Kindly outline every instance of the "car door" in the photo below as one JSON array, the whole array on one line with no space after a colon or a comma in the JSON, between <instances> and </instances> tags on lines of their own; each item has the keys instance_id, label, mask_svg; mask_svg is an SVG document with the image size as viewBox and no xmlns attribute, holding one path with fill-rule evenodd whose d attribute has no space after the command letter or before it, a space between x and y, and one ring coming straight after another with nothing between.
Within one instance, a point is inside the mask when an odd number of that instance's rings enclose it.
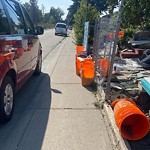
<instances>
[{"instance_id":1,"label":"car door","mask_svg":"<svg viewBox=\"0 0 150 150\"><path fill-rule=\"evenodd\" d=\"M15 61L17 69L17 82L23 82L23 80L27 77L30 72L31 66L30 61L31 63L31 52L29 46L29 40L26 27L25 22L20 6L16 1L10 0L4 0L5 4L4 6L6 7L7 13L9 20L8 18L10 25L11 31L11 35L8 37L14 40L12 41L19 41L17 42L21 44L16 46L18 47L15 50L14 48L15 56ZM20 51L17 50L20 48Z\"/></svg>"},{"instance_id":2,"label":"car door","mask_svg":"<svg viewBox=\"0 0 150 150\"><path fill-rule=\"evenodd\" d=\"M21 8L24 16L27 29L28 46L29 49L31 54L31 64L30 62L31 66L31 71L35 69L37 63L38 57L37 59L39 50L40 47L39 42L40 44L38 36L35 34L35 30L32 22L28 13L25 8L21 5Z\"/></svg>"}]
</instances>

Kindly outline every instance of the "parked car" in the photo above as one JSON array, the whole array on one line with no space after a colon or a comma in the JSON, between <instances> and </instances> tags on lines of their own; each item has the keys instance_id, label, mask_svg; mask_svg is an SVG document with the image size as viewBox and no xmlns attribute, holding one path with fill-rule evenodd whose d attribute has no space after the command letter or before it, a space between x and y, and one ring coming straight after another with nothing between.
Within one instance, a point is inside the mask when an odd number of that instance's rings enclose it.
<instances>
[{"instance_id":1,"label":"parked car","mask_svg":"<svg viewBox=\"0 0 150 150\"><path fill-rule=\"evenodd\" d=\"M33 73L38 74L42 73L41 72L42 60L42 49L38 36L39 35L43 34L44 30L42 27L34 27L29 15L24 6L19 3L18 1L12 0L0 0L0 122L3 123L8 122L11 118L13 113L14 105L14 95L17 90L22 86Z\"/></svg>"},{"instance_id":2,"label":"parked car","mask_svg":"<svg viewBox=\"0 0 150 150\"><path fill-rule=\"evenodd\" d=\"M55 27L55 35L59 35L58 34L67 36L67 25L64 23L57 23Z\"/></svg>"}]
</instances>

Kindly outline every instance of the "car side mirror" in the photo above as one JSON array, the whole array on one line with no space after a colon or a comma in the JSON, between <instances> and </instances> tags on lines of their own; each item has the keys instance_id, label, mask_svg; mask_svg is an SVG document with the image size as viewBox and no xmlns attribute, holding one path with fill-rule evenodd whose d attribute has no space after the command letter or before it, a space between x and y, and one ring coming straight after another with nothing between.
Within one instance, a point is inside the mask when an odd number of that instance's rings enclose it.
<instances>
[{"instance_id":1,"label":"car side mirror","mask_svg":"<svg viewBox=\"0 0 150 150\"><path fill-rule=\"evenodd\" d=\"M36 35L42 35L44 32L44 28L40 26L38 26L34 29L36 30Z\"/></svg>"}]
</instances>

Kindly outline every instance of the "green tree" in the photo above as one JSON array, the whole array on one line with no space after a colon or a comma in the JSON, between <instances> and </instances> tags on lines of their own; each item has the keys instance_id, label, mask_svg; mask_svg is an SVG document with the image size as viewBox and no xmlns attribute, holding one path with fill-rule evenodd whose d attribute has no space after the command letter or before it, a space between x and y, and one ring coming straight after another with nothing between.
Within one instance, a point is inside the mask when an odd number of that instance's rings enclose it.
<instances>
[{"instance_id":1,"label":"green tree","mask_svg":"<svg viewBox=\"0 0 150 150\"><path fill-rule=\"evenodd\" d=\"M53 16L50 16L50 18L49 23L54 25L56 23Z\"/></svg>"},{"instance_id":2,"label":"green tree","mask_svg":"<svg viewBox=\"0 0 150 150\"><path fill-rule=\"evenodd\" d=\"M49 13L45 13L44 16L44 21L42 22L46 23L49 23L50 18L50 14Z\"/></svg>"},{"instance_id":3,"label":"green tree","mask_svg":"<svg viewBox=\"0 0 150 150\"><path fill-rule=\"evenodd\" d=\"M42 23L43 21L43 16L42 11L37 5L37 23Z\"/></svg>"},{"instance_id":4,"label":"green tree","mask_svg":"<svg viewBox=\"0 0 150 150\"><path fill-rule=\"evenodd\" d=\"M116 9L114 8L120 4L118 3L122 0L106 0L107 8L107 9L109 13L109 14L113 14L114 9Z\"/></svg>"},{"instance_id":5,"label":"green tree","mask_svg":"<svg viewBox=\"0 0 150 150\"><path fill-rule=\"evenodd\" d=\"M37 5L33 6L31 6L34 4L30 5L32 4L25 2L27 3L24 3L25 8L26 8L30 15L31 19L32 19L34 24L42 23L43 21L42 9L41 11L40 9ZM33 7L34 7L35 12L33 12Z\"/></svg>"},{"instance_id":6,"label":"green tree","mask_svg":"<svg viewBox=\"0 0 150 150\"><path fill-rule=\"evenodd\" d=\"M72 0L73 2L72 6L71 4L70 7L68 9L68 15L67 13L66 21L68 25L72 25L73 24L74 16L75 12L76 13L80 6L80 0Z\"/></svg>"},{"instance_id":7,"label":"green tree","mask_svg":"<svg viewBox=\"0 0 150 150\"><path fill-rule=\"evenodd\" d=\"M28 12L29 12L29 13L31 17L31 4L26 2L23 4Z\"/></svg>"},{"instance_id":8,"label":"green tree","mask_svg":"<svg viewBox=\"0 0 150 150\"><path fill-rule=\"evenodd\" d=\"M90 27L93 27L95 23L95 19L101 14L92 6L91 5L91 4L86 5L85 1L83 0L81 0L80 7L77 11L75 15L74 16L74 28L76 40L76 44L78 45L82 45L83 41L84 27L84 25L85 21L89 21L90 23ZM86 12L87 10L87 14L86 16ZM89 37L92 38L94 37Z\"/></svg>"},{"instance_id":9,"label":"green tree","mask_svg":"<svg viewBox=\"0 0 150 150\"><path fill-rule=\"evenodd\" d=\"M124 6L124 8L122 18L122 24L121 24L123 28L130 28L146 30L150 30L150 0L126 0Z\"/></svg>"},{"instance_id":10,"label":"green tree","mask_svg":"<svg viewBox=\"0 0 150 150\"><path fill-rule=\"evenodd\" d=\"M36 25L38 22L37 17L38 19L37 12L37 5L38 1L36 0L30 0L31 7L30 14L34 24Z\"/></svg>"},{"instance_id":11,"label":"green tree","mask_svg":"<svg viewBox=\"0 0 150 150\"><path fill-rule=\"evenodd\" d=\"M64 14L63 10L59 8L55 9L57 8L51 7L50 12L49 13L45 13L44 18L44 23L47 23L54 24L63 20L62 17Z\"/></svg>"},{"instance_id":12,"label":"green tree","mask_svg":"<svg viewBox=\"0 0 150 150\"><path fill-rule=\"evenodd\" d=\"M38 5L38 1L36 0L30 0L30 3L24 3L24 5L29 13L31 17L31 18L33 21L33 23L37 25L38 23L42 24L43 22L43 26L46 27L50 27L52 24L52 26L56 23L62 21L63 21L62 17L64 14L63 10L62 9L58 7L58 8L51 7L49 12L47 13L45 13L45 8L43 4L42 3L41 10Z\"/></svg>"},{"instance_id":13,"label":"green tree","mask_svg":"<svg viewBox=\"0 0 150 150\"><path fill-rule=\"evenodd\" d=\"M45 13L45 7L42 3L41 9L43 17Z\"/></svg>"},{"instance_id":14,"label":"green tree","mask_svg":"<svg viewBox=\"0 0 150 150\"><path fill-rule=\"evenodd\" d=\"M98 10L101 14L102 11L106 11L107 9L107 7L108 5L106 0L84 0L87 2L97 9L97 12Z\"/></svg>"},{"instance_id":15,"label":"green tree","mask_svg":"<svg viewBox=\"0 0 150 150\"><path fill-rule=\"evenodd\" d=\"M63 10L58 7L56 10L53 6L50 10L50 13L49 13L51 17L52 15L55 21L55 23L56 23L60 21L62 21L62 17L64 14Z\"/></svg>"},{"instance_id":16,"label":"green tree","mask_svg":"<svg viewBox=\"0 0 150 150\"><path fill-rule=\"evenodd\" d=\"M68 9L68 13L66 19L67 23L71 25L74 23L74 15L77 11L79 9L81 0L72 0L73 2L73 3ZM104 0L84 0L86 4L87 1L88 4L92 4L90 5L96 8L95 9L101 13L102 11L106 11L107 9L108 4L106 2L108 1Z\"/></svg>"}]
</instances>

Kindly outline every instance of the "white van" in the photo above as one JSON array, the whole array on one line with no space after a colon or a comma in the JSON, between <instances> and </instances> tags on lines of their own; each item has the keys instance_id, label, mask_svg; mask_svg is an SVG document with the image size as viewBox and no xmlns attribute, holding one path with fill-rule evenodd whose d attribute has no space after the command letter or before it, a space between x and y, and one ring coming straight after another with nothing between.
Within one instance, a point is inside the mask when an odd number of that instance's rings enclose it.
<instances>
[{"instance_id":1,"label":"white van","mask_svg":"<svg viewBox=\"0 0 150 150\"><path fill-rule=\"evenodd\" d=\"M58 34L67 36L67 25L64 23L57 23L55 27L55 35L59 35Z\"/></svg>"}]
</instances>

